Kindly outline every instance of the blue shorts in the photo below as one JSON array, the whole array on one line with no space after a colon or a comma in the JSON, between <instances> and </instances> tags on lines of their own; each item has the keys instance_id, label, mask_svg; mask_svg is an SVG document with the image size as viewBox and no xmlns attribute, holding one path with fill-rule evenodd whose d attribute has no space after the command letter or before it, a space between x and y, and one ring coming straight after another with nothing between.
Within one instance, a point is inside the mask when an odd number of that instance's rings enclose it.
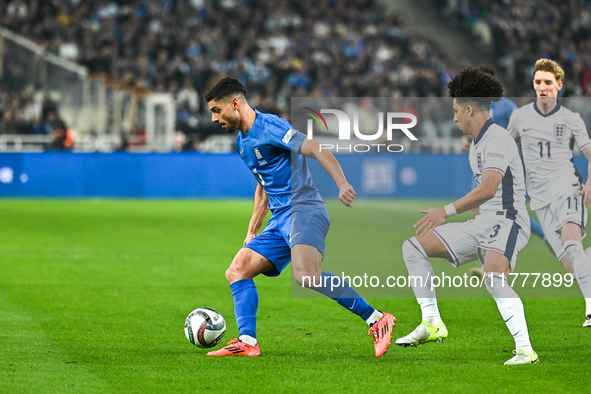
<instances>
[{"instance_id":1,"label":"blue shorts","mask_svg":"<svg viewBox=\"0 0 591 394\"><path fill-rule=\"evenodd\" d=\"M329 215L325 205L309 205L297 204L286 210L273 214L263 232L248 243L245 247L253 250L271 261L276 268L263 273L268 276L278 276L291 261L291 246L298 244L304 244L314 246L324 255L326 238L330 225Z\"/></svg>"}]
</instances>

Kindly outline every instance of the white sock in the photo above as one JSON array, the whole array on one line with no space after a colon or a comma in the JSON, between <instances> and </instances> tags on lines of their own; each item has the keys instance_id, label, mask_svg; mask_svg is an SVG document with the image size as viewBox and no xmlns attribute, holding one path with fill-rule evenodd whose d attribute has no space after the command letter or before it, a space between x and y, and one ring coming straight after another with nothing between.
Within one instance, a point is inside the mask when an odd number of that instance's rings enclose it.
<instances>
[{"instance_id":1,"label":"white sock","mask_svg":"<svg viewBox=\"0 0 591 394\"><path fill-rule=\"evenodd\" d=\"M530 352L534 352L530 342L527 325L524 312L523 304L517 293L510 287L504 275L497 272L486 272L484 275L484 281L487 289L494 299L506 325L514 339L516 349L523 349Z\"/></svg>"},{"instance_id":2,"label":"white sock","mask_svg":"<svg viewBox=\"0 0 591 394\"><path fill-rule=\"evenodd\" d=\"M591 314L591 259L586 255L581 242L570 240L564 242L565 251L573 265L575 278L580 288L586 303L586 316Z\"/></svg>"},{"instance_id":3,"label":"white sock","mask_svg":"<svg viewBox=\"0 0 591 394\"><path fill-rule=\"evenodd\" d=\"M239 340L242 342L252 346L256 346L257 344L257 339L252 337L248 335L241 335L240 337L239 335Z\"/></svg>"},{"instance_id":4,"label":"white sock","mask_svg":"<svg viewBox=\"0 0 591 394\"><path fill-rule=\"evenodd\" d=\"M436 324L442 321L438 308L435 290L431 288L431 281L434 276L434 271L423 248L416 238L417 237L413 237L403 243L402 249L404 261L408 270L409 278L413 291L422 311L422 319L427 321L431 324ZM410 277L415 277L417 280L411 280Z\"/></svg>"},{"instance_id":5,"label":"white sock","mask_svg":"<svg viewBox=\"0 0 591 394\"><path fill-rule=\"evenodd\" d=\"M383 313L377 310L374 310L374 311L366 321L369 326L370 326L378 321L382 318L383 314Z\"/></svg>"}]
</instances>

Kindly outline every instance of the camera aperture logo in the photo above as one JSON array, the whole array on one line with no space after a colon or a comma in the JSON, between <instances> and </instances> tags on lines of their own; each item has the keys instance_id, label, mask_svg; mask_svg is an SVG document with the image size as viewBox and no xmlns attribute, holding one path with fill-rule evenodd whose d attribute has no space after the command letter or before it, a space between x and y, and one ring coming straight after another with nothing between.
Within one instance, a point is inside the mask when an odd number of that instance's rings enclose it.
<instances>
[{"instance_id":1,"label":"camera aperture logo","mask_svg":"<svg viewBox=\"0 0 591 394\"><path fill-rule=\"evenodd\" d=\"M313 139L315 121L321 132L331 134L328 124L323 114L330 114L335 116L338 123L338 135L339 143L333 144L324 143L320 144L319 150L332 150L336 152L354 152L363 153L371 151L375 151L379 152L384 151L395 153L402 152L403 148L402 144L391 143L395 131L400 131L413 142L418 140L410 130L413 127L417 125L417 118L414 114L406 112L377 112L377 118L378 130L372 134L365 134L360 131L359 122L359 113L353 113L353 123L349 116L343 111L335 109L321 109L317 111L309 107L302 107L307 115L312 119L307 119L307 139ZM351 143L352 136L351 129L356 139L369 142L366 143ZM407 123L401 123L403 119L411 120ZM383 137L385 124L386 140Z\"/></svg>"}]
</instances>

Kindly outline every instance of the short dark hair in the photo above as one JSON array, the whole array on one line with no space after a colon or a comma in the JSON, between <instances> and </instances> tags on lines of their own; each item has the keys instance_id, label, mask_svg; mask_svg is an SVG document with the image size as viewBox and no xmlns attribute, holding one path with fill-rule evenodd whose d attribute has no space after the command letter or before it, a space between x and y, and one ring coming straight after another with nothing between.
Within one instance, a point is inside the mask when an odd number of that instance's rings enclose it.
<instances>
[{"instance_id":1,"label":"short dark hair","mask_svg":"<svg viewBox=\"0 0 591 394\"><path fill-rule=\"evenodd\" d=\"M206 92L204 97L207 102L214 100L218 101L229 97L233 95L241 95L246 96L246 90L245 86L236 79L228 77L225 77L220 80L211 88Z\"/></svg>"},{"instance_id":2,"label":"short dark hair","mask_svg":"<svg viewBox=\"0 0 591 394\"><path fill-rule=\"evenodd\" d=\"M503 96L504 90L502 85L496 77L485 72L478 68L472 68L468 67L459 74L452 78L452 80L447 84L450 96L454 98L459 102L465 104L469 103L479 107L490 108L491 101L498 101Z\"/></svg>"}]
</instances>

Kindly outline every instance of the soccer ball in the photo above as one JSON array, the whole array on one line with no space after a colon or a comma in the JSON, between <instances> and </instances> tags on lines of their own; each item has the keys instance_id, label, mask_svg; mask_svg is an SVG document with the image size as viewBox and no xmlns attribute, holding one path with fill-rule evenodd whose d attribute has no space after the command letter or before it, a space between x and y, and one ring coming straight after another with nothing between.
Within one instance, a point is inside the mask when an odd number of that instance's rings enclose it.
<instances>
[{"instance_id":1,"label":"soccer ball","mask_svg":"<svg viewBox=\"0 0 591 394\"><path fill-rule=\"evenodd\" d=\"M197 308L189 314L186 319L184 329L187 339L194 345L201 348L211 348L218 344L222 339L226 330L226 324L222 315L217 311L211 308Z\"/></svg>"}]
</instances>

